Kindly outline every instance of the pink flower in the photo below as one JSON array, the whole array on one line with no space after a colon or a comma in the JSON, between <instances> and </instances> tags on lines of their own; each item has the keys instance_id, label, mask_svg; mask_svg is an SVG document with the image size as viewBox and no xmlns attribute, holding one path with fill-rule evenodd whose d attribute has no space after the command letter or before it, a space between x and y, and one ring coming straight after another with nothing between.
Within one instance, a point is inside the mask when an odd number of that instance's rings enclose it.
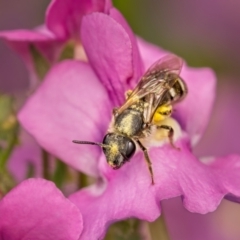
<instances>
[{"instance_id":1,"label":"pink flower","mask_svg":"<svg viewBox=\"0 0 240 240\"><path fill-rule=\"evenodd\" d=\"M64 239L73 240L78 240L83 228L82 216L79 210L76 206L63 196L63 194L57 189L53 183L42 179L30 179L24 181L7 194L0 202L0 233L1 239L15 240L26 239L33 239L66 240Z\"/></svg>"},{"instance_id":2,"label":"pink flower","mask_svg":"<svg viewBox=\"0 0 240 240\"><path fill-rule=\"evenodd\" d=\"M85 18L82 24L82 41L90 63L93 67L95 71L88 64L73 60L69 60L56 65L50 72L44 80L37 93L32 96L20 113L19 118L22 123L30 133L34 135L39 143L50 152L57 156L78 169L92 175L99 175L99 171L97 166L98 158L102 151L96 147L88 146L82 147L72 144L71 140L80 138L95 141L101 141L107 130L110 121L112 108L122 103L124 99L124 92L136 85L139 78L144 71L141 62L144 61L144 70L152 63L167 53L147 43L142 40L138 39L138 45L135 44L136 40L123 28L124 24L120 25L114 18L100 13L96 13L90 15ZM195 70L184 66L182 72L182 76L186 80L189 90L188 98L176 107L176 117L183 127L195 141L200 137L207 123L214 96L215 79L210 69ZM200 98L202 93L208 97L206 107L204 102L194 100ZM112 16L119 16L117 11L114 8ZM200 115L197 109L205 107ZM207 83L203 84L201 79L206 79ZM82 156L78 155L80 151ZM97 41L101 38L101 42ZM139 50L141 54L139 58Z\"/></svg>"},{"instance_id":3,"label":"pink flower","mask_svg":"<svg viewBox=\"0 0 240 240\"><path fill-rule=\"evenodd\" d=\"M46 15L45 24L32 30L21 29L17 30L5 31L0 31L0 38L4 38L10 46L23 57L30 73L30 90L32 91L37 87L42 76L39 76L37 69L40 65L40 69L49 68L59 61L61 53L68 43L72 41L76 47L81 44L80 35L80 27L83 15L96 11L107 13L112 5L110 0L85 0L81 1L71 0L52 0L47 10ZM26 176L27 170L29 167L29 163L33 165L35 169L35 176L41 176L41 149L33 139L25 133L20 136L20 144L17 146L12 154L8 164L10 170L18 181L23 180ZM34 58L40 58L40 62L37 60Z\"/></svg>"},{"instance_id":4,"label":"pink flower","mask_svg":"<svg viewBox=\"0 0 240 240\"><path fill-rule=\"evenodd\" d=\"M79 31L82 19L83 16L92 12L103 12L107 13L112 4L110 0L82 0L84 1L76 0L52 0L52 1L47 11L46 16L46 25L48 29L52 32L60 39L79 38Z\"/></svg>"},{"instance_id":5,"label":"pink flower","mask_svg":"<svg viewBox=\"0 0 240 240\"><path fill-rule=\"evenodd\" d=\"M32 88L36 87L36 79L40 77L36 73L36 67L34 62L39 53L42 55L45 67L50 67L59 60L60 55L65 45L70 41L74 41L75 44L80 44L80 36L79 31L83 15L96 11L107 13L112 4L110 0L85 0L81 1L75 0L52 0L46 12L45 24L32 30L22 29L7 31L0 31L0 38L5 39L10 46L24 59L31 74ZM32 56L35 55L38 50L37 56Z\"/></svg>"},{"instance_id":6,"label":"pink flower","mask_svg":"<svg viewBox=\"0 0 240 240\"><path fill-rule=\"evenodd\" d=\"M28 101L19 114L19 120L23 125L37 140L47 150L78 169L95 176L102 176L104 181L71 195L69 199L78 206L83 216L85 226L80 239L102 239L108 226L115 221L130 217L135 217L151 221L155 220L161 214L160 201L166 199L182 195L184 205L190 212L206 213L215 210L224 196L230 193L235 196L240 196L239 179L240 158L234 155L223 158L213 158L200 161L191 153L191 146L199 140L207 124L215 94L215 77L211 69L199 69L189 68L184 64L181 76L186 82L189 92L185 100L176 106L174 116L182 128L175 144L182 149L178 151L167 144L161 147L150 147L150 155L153 165L155 185L151 185L150 177L141 152L137 153L130 161L117 171L113 170L107 165L105 156L99 148L92 146L78 146L71 143L73 139L89 140L98 142L102 141L110 121L112 108L121 104L124 100L124 92L134 87L141 76L152 63L167 53L139 39L136 41L130 29L117 11L113 9L109 11L109 16L102 13L93 13L83 18L81 29L82 42L88 58L89 64L74 60L68 60L56 65L45 78L43 83Z\"/></svg>"}]
</instances>

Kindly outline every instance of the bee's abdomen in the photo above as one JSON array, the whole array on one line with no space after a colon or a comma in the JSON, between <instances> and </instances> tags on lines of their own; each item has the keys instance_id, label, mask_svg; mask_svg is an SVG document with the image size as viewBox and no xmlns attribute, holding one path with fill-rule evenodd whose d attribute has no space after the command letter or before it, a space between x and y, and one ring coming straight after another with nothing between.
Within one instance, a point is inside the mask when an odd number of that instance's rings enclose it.
<instances>
[{"instance_id":1,"label":"bee's abdomen","mask_svg":"<svg viewBox=\"0 0 240 240\"><path fill-rule=\"evenodd\" d=\"M114 128L119 132L125 134L130 137L133 136L137 135L142 129L143 123L143 116L142 112L139 111L134 109L126 109L118 116L117 116L115 121Z\"/></svg>"}]
</instances>

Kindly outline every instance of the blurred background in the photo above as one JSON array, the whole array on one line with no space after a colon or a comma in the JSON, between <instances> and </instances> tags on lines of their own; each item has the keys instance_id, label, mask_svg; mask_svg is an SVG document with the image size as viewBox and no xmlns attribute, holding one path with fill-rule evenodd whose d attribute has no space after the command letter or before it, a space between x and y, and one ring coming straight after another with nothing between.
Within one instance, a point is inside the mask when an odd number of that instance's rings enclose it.
<instances>
[{"instance_id":1,"label":"blurred background","mask_svg":"<svg viewBox=\"0 0 240 240\"><path fill-rule=\"evenodd\" d=\"M184 58L190 66L200 67L207 66L212 67L218 76L217 96L212 116L204 136L194 150L199 157L206 156L221 156L235 153L240 154L240 129L239 125L240 113L240 50L239 46L240 40L240 1L232 0L183 0L179 1L169 0L133 0L129 1L115 0L114 5L121 11L128 21L134 32L147 40ZM236 240L240 239L240 205L224 200L217 211L206 215L192 214L186 211L182 206L180 198L163 201L163 210L171 239L182 240L188 239L196 240L201 239ZM36 27L44 22L44 12L50 1L46 0L37 1L27 0L0 0L0 30L4 30ZM6 46L4 42L0 40L0 92L12 93L24 91L28 86L28 73L22 60Z\"/></svg>"}]
</instances>

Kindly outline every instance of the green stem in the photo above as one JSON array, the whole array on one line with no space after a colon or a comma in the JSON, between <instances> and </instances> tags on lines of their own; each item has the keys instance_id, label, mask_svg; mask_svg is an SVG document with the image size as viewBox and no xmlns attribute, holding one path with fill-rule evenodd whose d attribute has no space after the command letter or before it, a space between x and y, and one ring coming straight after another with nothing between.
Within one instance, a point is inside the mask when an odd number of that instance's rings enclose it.
<instances>
[{"instance_id":1,"label":"green stem","mask_svg":"<svg viewBox=\"0 0 240 240\"><path fill-rule=\"evenodd\" d=\"M150 233L151 235L151 239L154 240L170 240L170 238L167 230L166 223L165 224L163 213L157 220L153 222L148 224Z\"/></svg>"},{"instance_id":2,"label":"green stem","mask_svg":"<svg viewBox=\"0 0 240 240\"><path fill-rule=\"evenodd\" d=\"M13 177L10 173L7 172L7 170L3 170L5 171L0 171L0 199L12 189L16 184L16 183Z\"/></svg>"},{"instance_id":3,"label":"green stem","mask_svg":"<svg viewBox=\"0 0 240 240\"><path fill-rule=\"evenodd\" d=\"M29 162L28 167L26 175L26 178L31 178L35 176L35 168L34 164L30 163Z\"/></svg>"},{"instance_id":4,"label":"green stem","mask_svg":"<svg viewBox=\"0 0 240 240\"><path fill-rule=\"evenodd\" d=\"M50 156L49 153L43 149L42 150L42 154L43 170L43 177L48 180L52 179L51 178L49 168L50 170L50 163L49 165L50 158L49 160Z\"/></svg>"},{"instance_id":5,"label":"green stem","mask_svg":"<svg viewBox=\"0 0 240 240\"><path fill-rule=\"evenodd\" d=\"M82 188L83 188L89 185L88 180L88 176L85 174L81 172L80 171L78 181L78 185L79 189Z\"/></svg>"},{"instance_id":6,"label":"green stem","mask_svg":"<svg viewBox=\"0 0 240 240\"><path fill-rule=\"evenodd\" d=\"M35 70L37 74L41 81L43 79L50 68L51 67L49 62L42 54L37 48L35 45L31 44L30 44L29 48L32 58L34 65Z\"/></svg>"},{"instance_id":7,"label":"green stem","mask_svg":"<svg viewBox=\"0 0 240 240\"><path fill-rule=\"evenodd\" d=\"M19 125L18 124L14 127L13 132L13 133L10 138L8 142L8 146L6 150L2 151L2 154L0 160L0 169L4 170L5 168L6 170L6 165L7 161L9 158L11 154L13 149L17 143L18 141L18 135Z\"/></svg>"},{"instance_id":8,"label":"green stem","mask_svg":"<svg viewBox=\"0 0 240 240\"><path fill-rule=\"evenodd\" d=\"M56 186L59 188L61 188L64 182L64 180L66 176L67 172L67 168L66 164L61 161L62 160L56 159L57 163L56 161L56 168L52 178L53 182L55 182Z\"/></svg>"}]
</instances>

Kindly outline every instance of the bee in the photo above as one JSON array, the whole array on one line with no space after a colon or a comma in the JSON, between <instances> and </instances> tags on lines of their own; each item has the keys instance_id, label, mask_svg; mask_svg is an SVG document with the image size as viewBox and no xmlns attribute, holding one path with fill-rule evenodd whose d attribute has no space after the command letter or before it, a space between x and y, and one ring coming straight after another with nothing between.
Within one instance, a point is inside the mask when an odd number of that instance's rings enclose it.
<instances>
[{"instance_id":1,"label":"bee","mask_svg":"<svg viewBox=\"0 0 240 240\"><path fill-rule=\"evenodd\" d=\"M73 140L74 143L81 144L86 144L97 145L102 147L104 153L108 164L114 169L118 169L125 163L129 161L136 151L136 144L142 150L150 172L152 185L154 183L154 179L151 161L146 147L143 145L142 140L151 134L152 128L165 129L168 133L168 137L171 145L176 148L173 142L174 130L171 126L160 124L163 120L171 116L172 112L172 108L174 104L184 99L187 93L187 88L183 79L179 76L183 63L182 59L174 55L167 55L153 64L142 77L134 89L126 93L126 101L118 108L113 109L113 116L112 123L101 143L85 141Z\"/></svg>"}]
</instances>

